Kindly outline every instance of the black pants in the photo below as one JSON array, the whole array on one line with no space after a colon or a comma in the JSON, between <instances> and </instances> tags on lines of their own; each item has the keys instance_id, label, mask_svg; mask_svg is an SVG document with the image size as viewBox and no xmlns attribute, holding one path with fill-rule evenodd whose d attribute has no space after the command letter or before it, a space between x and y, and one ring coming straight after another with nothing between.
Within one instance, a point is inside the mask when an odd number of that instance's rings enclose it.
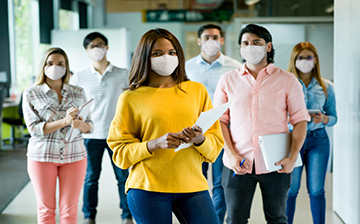
<instances>
[{"instance_id":1,"label":"black pants","mask_svg":"<svg viewBox=\"0 0 360 224\"><path fill-rule=\"evenodd\" d=\"M268 224L287 224L286 209L286 202L288 191L290 187L291 178L290 174L282 174L275 172L264 174L256 175L254 169L253 170L252 174L238 175L232 177L233 171L225 167L224 167L222 179L222 183L224 190L227 207L227 213L226 224L247 224L250 217L251 206L257 183L259 183L262 195L265 218Z\"/></svg>"}]
</instances>

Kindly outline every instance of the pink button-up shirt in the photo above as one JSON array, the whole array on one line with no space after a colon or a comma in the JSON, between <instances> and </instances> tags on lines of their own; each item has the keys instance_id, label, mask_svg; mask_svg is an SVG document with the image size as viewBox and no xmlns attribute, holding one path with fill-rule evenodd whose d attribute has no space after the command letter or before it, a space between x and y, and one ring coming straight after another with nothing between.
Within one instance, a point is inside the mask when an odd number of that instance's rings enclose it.
<instances>
[{"instance_id":1,"label":"pink button-up shirt","mask_svg":"<svg viewBox=\"0 0 360 224\"><path fill-rule=\"evenodd\" d=\"M258 141L258 136L272 134L288 132L288 114L290 123L293 125L301 121L310 121L304 100L304 96L301 85L292 73L287 72L270 64L260 71L256 79L251 75L244 64L242 67L223 74L218 83L214 97L214 106L218 106L229 101L233 101L230 107L220 118L220 121L230 125L229 129L231 136L234 149L242 156L248 160L255 163L255 170L256 174L269 173L266 169L264 161ZM229 168L229 159L225 150L223 159L224 165Z\"/></svg>"}]
</instances>

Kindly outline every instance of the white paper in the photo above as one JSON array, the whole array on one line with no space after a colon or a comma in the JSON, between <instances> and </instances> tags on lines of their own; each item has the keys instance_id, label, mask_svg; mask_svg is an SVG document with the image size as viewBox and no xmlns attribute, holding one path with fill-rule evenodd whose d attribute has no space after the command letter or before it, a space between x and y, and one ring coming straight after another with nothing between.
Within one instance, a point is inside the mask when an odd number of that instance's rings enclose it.
<instances>
[{"instance_id":1,"label":"white paper","mask_svg":"<svg viewBox=\"0 0 360 224\"><path fill-rule=\"evenodd\" d=\"M230 107L231 103L232 102L228 102L226 103L221 105L215 108L209 110L205 112L202 112L197 120L194 125L197 125L202 128L203 135L216 121L217 121L226 110ZM174 150L176 152L182 149L190 147L193 144L191 143L184 143Z\"/></svg>"},{"instance_id":2,"label":"white paper","mask_svg":"<svg viewBox=\"0 0 360 224\"><path fill-rule=\"evenodd\" d=\"M79 107L79 111L77 115L77 116L81 116L84 120L85 121L90 111L91 106L93 101L93 98L87 102ZM71 127L67 133L65 140L69 142L73 140L76 136L80 134L82 132L77 128L75 128Z\"/></svg>"}]
</instances>

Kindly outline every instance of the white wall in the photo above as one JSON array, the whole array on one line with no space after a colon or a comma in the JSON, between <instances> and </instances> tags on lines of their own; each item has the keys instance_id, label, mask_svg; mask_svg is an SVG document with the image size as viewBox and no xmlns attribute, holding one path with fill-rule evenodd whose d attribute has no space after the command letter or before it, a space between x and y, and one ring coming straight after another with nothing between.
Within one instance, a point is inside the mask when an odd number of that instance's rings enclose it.
<instances>
[{"instance_id":1,"label":"white wall","mask_svg":"<svg viewBox=\"0 0 360 224\"><path fill-rule=\"evenodd\" d=\"M142 35L146 32L151 29L158 28L163 28L168 30L176 36L181 44L184 50L186 46L185 36L187 31L196 32L203 25L207 24L212 22L191 23L173 22L151 23L144 23L142 20L142 13L138 12L131 12L127 13L108 13L106 17L106 23L104 28L116 28L123 27L127 28L130 32L131 37L130 50L133 53ZM228 28L233 25L225 22L221 24L215 22L213 23L221 26L225 32L225 34L232 33L232 30ZM232 40L232 35L229 35L229 39L227 35L226 37L229 41ZM225 45L225 51L228 56L228 48ZM200 46L198 49L200 54ZM230 49L229 53L231 53Z\"/></svg>"},{"instance_id":2,"label":"white wall","mask_svg":"<svg viewBox=\"0 0 360 224\"><path fill-rule=\"evenodd\" d=\"M102 33L108 39L108 43L109 49L107 52L107 59L114 65L123 68L130 69L130 61L129 38L129 31L125 28L119 28L117 29L81 29L77 31L72 31L52 30L52 38L51 43L52 46L61 47L67 54L69 59L70 69L71 71L76 72L80 71L92 64L92 60L88 56L83 46L83 41L87 34L96 31Z\"/></svg>"},{"instance_id":3,"label":"white wall","mask_svg":"<svg viewBox=\"0 0 360 224\"><path fill-rule=\"evenodd\" d=\"M279 67L285 70L287 70L291 52L293 47L300 42L308 41L314 44L318 51L320 60L321 73L322 77L333 80L333 25L331 19L326 19L322 22L318 22L317 18L307 17L307 22L300 23L303 18L296 19L295 17L292 22L288 22L286 18L282 19L277 17L276 22L271 22L272 18L252 18L240 18L235 18L234 24L235 24L234 30L235 34L234 36L235 42L229 44L235 45L231 48L236 52L231 53L236 60L241 60L239 53L238 54L239 49L237 41L241 28L250 23L258 24L267 28L272 35L275 52L275 66Z\"/></svg>"},{"instance_id":4,"label":"white wall","mask_svg":"<svg viewBox=\"0 0 360 224\"><path fill-rule=\"evenodd\" d=\"M182 23L177 22L151 23L143 23L142 18L142 12L133 12L131 13L108 13L106 17L106 25L102 28L117 28L122 27L127 28L130 32L131 39L130 46L130 51L133 53L142 35L151 29L158 28L163 28L168 30L176 36L182 45L184 44L184 36L182 32Z\"/></svg>"},{"instance_id":5,"label":"white wall","mask_svg":"<svg viewBox=\"0 0 360 224\"><path fill-rule=\"evenodd\" d=\"M360 15L359 11L360 7L360 1L348 0L335 0L334 25L334 76L338 116L338 122L334 129L334 163L333 186L333 209L341 218L346 224L360 224L360 133L359 129L360 125L360 110L359 106L360 102L360 43L359 39L360 33Z\"/></svg>"},{"instance_id":6,"label":"white wall","mask_svg":"<svg viewBox=\"0 0 360 224\"><path fill-rule=\"evenodd\" d=\"M306 30L306 41L312 43L317 48L320 60L321 76L333 81L334 57L334 37L333 32L334 34L333 24L325 23L317 23L315 24L307 24L305 28Z\"/></svg>"},{"instance_id":7,"label":"white wall","mask_svg":"<svg viewBox=\"0 0 360 224\"><path fill-rule=\"evenodd\" d=\"M91 11L89 17L90 17L90 21L88 21L89 28L104 28L104 24L106 24L106 18L105 14L106 10L106 1L104 0L92 0L87 2L91 2Z\"/></svg>"},{"instance_id":8,"label":"white wall","mask_svg":"<svg viewBox=\"0 0 360 224\"><path fill-rule=\"evenodd\" d=\"M328 79L333 80L333 26L331 17L318 18L312 17L304 17L306 18L293 19L291 24L287 18L282 19L278 17L274 22L272 18L252 18L241 18L237 18L229 23L220 24L225 32L225 53L229 56L241 61L239 53L239 46L237 43L239 34L242 27L251 22L264 25L270 31L273 37L275 50L275 65L283 69L287 69L291 51L296 44L303 41L308 41L314 44L318 49L322 74L323 77ZM164 28L170 31L178 38L185 50L185 33L188 31L197 31L199 27L208 23L186 23L174 22L152 23L144 23L142 20L142 12L130 12L128 13L110 13L106 14L106 21L103 28L118 28L122 27L127 28L130 32L131 39L130 44L130 52L134 52L139 40L144 33L151 29L158 28Z\"/></svg>"}]
</instances>

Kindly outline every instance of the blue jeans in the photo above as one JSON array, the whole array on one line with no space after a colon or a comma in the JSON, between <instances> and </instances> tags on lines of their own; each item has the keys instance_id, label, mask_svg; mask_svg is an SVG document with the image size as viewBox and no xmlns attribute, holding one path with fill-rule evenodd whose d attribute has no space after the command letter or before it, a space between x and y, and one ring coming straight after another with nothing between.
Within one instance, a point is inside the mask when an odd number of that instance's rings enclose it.
<instances>
[{"instance_id":1,"label":"blue jeans","mask_svg":"<svg viewBox=\"0 0 360 224\"><path fill-rule=\"evenodd\" d=\"M226 205L225 201L224 190L221 184L222 173L224 167L222 159L223 157L224 149L223 149L216 160L212 165L212 181L213 179L212 199L215 209L217 215L221 224L222 222L223 224L226 211ZM207 174L209 163L203 162L202 167L203 174L207 179Z\"/></svg>"},{"instance_id":2,"label":"blue jeans","mask_svg":"<svg viewBox=\"0 0 360 224\"><path fill-rule=\"evenodd\" d=\"M89 219L95 219L96 214L97 212L96 208L98 204L98 187L101 170L102 157L106 148L111 160L112 160L113 151L109 148L105 139L85 139L84 143L87 149L88 154L87 159L87 167L84 185L83 202L83 206L82 210L84 213L84 218ZM127 204L127 197L125 193L125 183L127 179L128 175L128 170L123 170L119 168L113 163L111 162L115 175L116 179L118 183L118 188L120 199L120 207L122 210L121 219L133 218Z\"/></svg>"},{"instance_id":3,"label":"blue jeans","mask_svg":"<svg viewBox=\"0 0 360 224\"><path fill-rule=\"evenodd\" d=\"M326 173L330 150L330 143L325 129L316 129L316 130L308 132L300 153L303 161L303 166L299 167L296 167L292 173L292 178L291 187L288 194L287 209L288 223L293 223L294 214L295 212L296 198L300 188L302 171L305 165L307 188L310 199L310 205L314 224L325 224L325 214L326 206L324 184L325 186L325 179Z\"/></svg>"},{"instance_id":4,"label":"blue jeans","mask_svg":"<svg viewBox=\"0 0 360 224\"><path fill-rule=\"evenodd\" d=\"M167 193L153 192L137 189L130 189L128 192L128 203L132 214L137 224L172 224L172 211L175 215L180 223L193 224L219 224L210 196L208 191L203 191L191 193Z\"/></svg>"}]
</instances>

